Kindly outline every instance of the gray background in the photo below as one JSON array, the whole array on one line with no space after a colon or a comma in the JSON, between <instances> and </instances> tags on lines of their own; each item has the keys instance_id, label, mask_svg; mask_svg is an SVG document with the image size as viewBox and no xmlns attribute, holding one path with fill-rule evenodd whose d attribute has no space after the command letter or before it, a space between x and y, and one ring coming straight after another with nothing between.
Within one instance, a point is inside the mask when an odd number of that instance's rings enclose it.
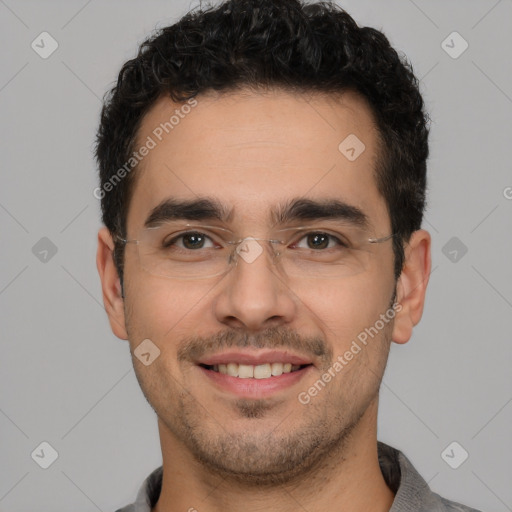
<instances>
[{"instance_id":1,"label":"gray background","mask_svg":"<svg viewBox=\"0 0 512 512\"><path fill-rule=\"evenodd\" d=\"M102 305L101 288L95 265L96 233L100 225L99 204L92 192L97 185L92 150L102 94L110 87L124 61L134 56L138 45L154 28L171 23L196 4L188 1L30 1L0 0L0 29L4 37L0 50L1 173L0 204L1 241L0 296L1 355L0 360L0 511L111 511L133 500L144 477L162 462L155 415L145 400L134 377L127 343L113 337ZM510 330L512 307L512 194L511 149L512 87L511 83L512 1L348 0L342 3L360 24L381 28L398 50L405 52L413 64L432 117L429 205L424 225L433 236L433 268L423 320L406 346L394 345L382 387L378 438L403 450L436 492L486 511L512 511L511 429L512 409L512 348ZM43 30L49 32L60 47L45 60L30 47ZM30 455L45 440L58 452L58 459L47 469L42 469ZM470 456L457 470L447 464L440 453L455 440ZM440 45L455 30L469 43L469 48L455 60ZM41 253L48 241L39 242L44 236L51 240L58 252ZM452 52L461 49L461 40L447 40ZM461 447L449 452L452 462L461 457Z\"/></svg>"}]
</instances>

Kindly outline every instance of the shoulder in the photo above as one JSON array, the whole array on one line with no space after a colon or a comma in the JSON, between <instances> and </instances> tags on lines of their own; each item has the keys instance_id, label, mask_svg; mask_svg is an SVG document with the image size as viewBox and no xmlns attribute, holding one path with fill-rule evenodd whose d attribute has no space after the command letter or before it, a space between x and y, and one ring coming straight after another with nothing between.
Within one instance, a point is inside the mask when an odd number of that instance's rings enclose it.
<instances>
[{"instance_id":1,"label":"shoulder","mask_svg":"<svg viewBox=\"0 0 512 512\"><path fill-rule=\"evenodd\" d=\"M144 481L138 492L137 497L135 502L115 511L117 512L150 512L157 503L161 490L163 474L163 467L161 466L153 471Z\"/></svg>"},{"instance_id":2,"label":"shoulder","mask_svg":"<svg viewBox=\"0 0 512 512\"><path fill-rule=\"evenodd\" d=\"M480 512L480 511L442 497L431 490L427 483L417 471L407 457L399 450L383 443L378 443L379 462L384 479L395 494L395 499L389 512Z\"/></svg>"},{"instance_id":3,"label":"shoulder","mask_svg":"<svg viewBox=\"0 0 512 512\"><path fill-rule=\"evenodd\" d=\"M464 505L459 503L448 500L436 494L434 495L438 498L441 505L440 511L453 512L481 512L481 511Z\"/></svg>"}]
</instances>

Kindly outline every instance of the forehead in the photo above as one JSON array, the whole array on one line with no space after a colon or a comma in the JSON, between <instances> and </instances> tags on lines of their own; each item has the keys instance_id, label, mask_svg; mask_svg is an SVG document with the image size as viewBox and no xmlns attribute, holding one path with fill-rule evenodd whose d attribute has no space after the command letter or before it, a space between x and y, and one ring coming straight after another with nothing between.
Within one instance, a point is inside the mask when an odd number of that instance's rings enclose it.
<instances>
[{"instance_id":1,"label":"forehead","mask_svg":"<svg viewBox=\"0 0 512 512\"><path fill-rule=\"evenodd\" d=\"M374 174L378 156L378 134L371 110L364 99L355 93L349 92L335 96L297 94L276 90L260 93L245 90L226 94L209 93L197 96L193 103L175 103L169 98L160 98L143 119L138 134L136 147L147 146L151 148L137 166L127 226L140 227L153 209L166 198L187 199L210 197L223 204L231 211L230 222L257 225L268 221L270 212L298 197L315 200L338 199L361 210L384 231L389 225L386 205L377 190Z\"/></svg>"}]
</instances>

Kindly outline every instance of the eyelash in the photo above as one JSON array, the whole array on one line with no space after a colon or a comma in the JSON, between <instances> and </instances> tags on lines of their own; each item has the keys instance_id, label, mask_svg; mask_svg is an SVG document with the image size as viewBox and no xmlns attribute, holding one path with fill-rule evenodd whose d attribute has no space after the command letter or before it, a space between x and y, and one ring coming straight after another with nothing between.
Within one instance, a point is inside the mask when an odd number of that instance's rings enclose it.
<instances>
[{"instance_id":1,"label":"eyelash","mask_svg":"<svg viewBox=\"0 0 512 512\"><path fill-rule=\"evenodd\" d=\"M339 247L344 248L349 248L350 244L347 242L345 242L336 236L332 234L326 232L320 231L310 231L305 233L293 245L297 245L300 241L309 236L314 235L320 235L329 237L330 240L334 240ZM191 235L198 235L202 237L206 238L213 242L213 240L209 236L204 233L197 231L189 231L176 236L166 241L165 238L162 242L162 248L167 249L176 244L176 241L186 236ZM191 250L183 247L177 247L181 250ZM327 247L325 250L334 248L332 247ZM199 248L203 250L203 247Z\"/></svg>"},{"instance_id":2,"label":"eyelash","mask_svg":"<svg viewBox=\"0 0 512 512\"><path fill-rule=\"evenodd\" d=\"M346 243L336 236L325 232L317 231L311 231L313 232L308 232L303 235L299 240L299 241L309 236L314 235L320 235L329 237L330 239L335 241L338 246L344 248L349 248L349 244L347 243Z\"/></svg>"}]
</instances>

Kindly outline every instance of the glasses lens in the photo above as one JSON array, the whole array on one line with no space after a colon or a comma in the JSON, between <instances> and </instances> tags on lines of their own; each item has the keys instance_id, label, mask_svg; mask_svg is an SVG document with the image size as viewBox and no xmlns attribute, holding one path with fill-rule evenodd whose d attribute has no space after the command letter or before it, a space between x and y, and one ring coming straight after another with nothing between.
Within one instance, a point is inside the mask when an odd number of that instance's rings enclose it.
<instances>
[{"instance_id":1,"label":"glasses lens","mask_svg":"<svg viewBox=\"0 0 512 512\"><path fill-rule=\"evenodd\" d=\"M377 244L369 243L369 233L351 226L339 226L327 229L313 227L278 230L270 240L248 237L239 242L234 241L236 237L231 231L218 227L165 223L157 227L144 229L139 238L138 249L141 266L147 271L155 275L172 278L193 279L217 276L227 272L233 262L250 264L261 258L266 246L272 245L274 252L273 262L279 265L281 271L287 276L303 278L335 278L355 275L366 270L377 251Z\"/></svg>"},{"instance_id":2,"label":"glasses lens","mask_svg":"<svg viewBox=\"0 0 512 512\"><path fill-rule=\"evenodd\" d=\"M282 231L285 242L282 246L282 251L279 255L284 272L291 277L310 278L335 278L356 275L367 269L375 251L368 242L369 237L367 232L350 226L340 225L331 229L313 227Z\"/></svg>"},{"instance_id":3,"label":"glasses lens","mask_svg":"<svg viewBox=\"0 0 512 512\"><path fill-rule=\"evenodd\" d=\"M227 269L229 256L232 248L227 242L231 237L230 232L224 229L170 223L166 223L156 227L144 229L140 235L138 247L141 266L150 273L161 276L175 278L198 278L219 275Z\"/></svg>"}]
</instances>

